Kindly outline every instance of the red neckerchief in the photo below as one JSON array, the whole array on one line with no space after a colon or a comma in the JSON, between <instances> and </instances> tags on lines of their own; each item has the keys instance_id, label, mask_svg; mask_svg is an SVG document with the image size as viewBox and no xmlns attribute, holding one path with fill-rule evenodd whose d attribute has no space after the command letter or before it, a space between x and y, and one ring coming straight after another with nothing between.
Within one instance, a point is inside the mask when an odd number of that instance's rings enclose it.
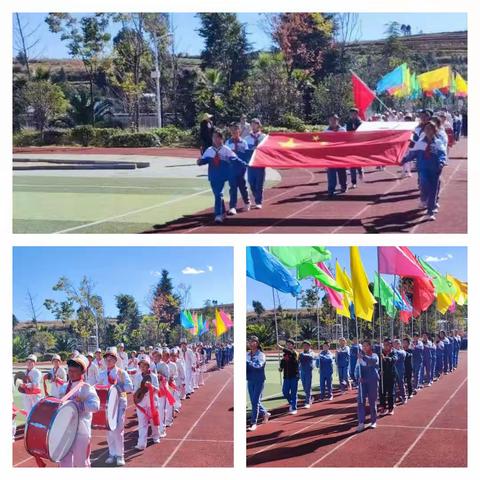
<instances>
[{"instance_id":1,"label":"red neckerchief","mask_svg":"<svg viewBox=\"0 0 480 480\"><path fill-rule=\"evenodd\" d=\"M113 381L110 376L110 373L113 369L114 371L115 366L114 368L107 370L107 377L110 385L113 385L117 383L117 379L113 379Z\"/></svg>"},{"instance_id":2,"label":"red neckerchief","mask_svg":"<svg viewBox=\"0 0 480 480\"><path fill-rule=\"evenodd\" d=\"M218 150L214 148L215 154L214 158L213 159L213 164L215 167L219 167L220 165L221 160L219 152L220 152L221 146Z\"/></svg>"},{"instance_id":3,"label":"red neckerchief","mask_svg":"<svg viewBox=\"0 0 480 480\"><path fill-rule=\"evenodd\" d=\"M65 394L69 393L69 392L71 389L72 385L72 381L69 381L68 384Z\"/></svg>"},{"instance_id":4,"label":"red neckerchief","mask_svg":"<svg viewBox=\"0 0 480 480\"><path fill-rule=\"evenodd\" d=\"M238 145L240 141L240 139L233 139L234 147L233 151L236 153L238 150Z\"/></svg>"}]
</instances>

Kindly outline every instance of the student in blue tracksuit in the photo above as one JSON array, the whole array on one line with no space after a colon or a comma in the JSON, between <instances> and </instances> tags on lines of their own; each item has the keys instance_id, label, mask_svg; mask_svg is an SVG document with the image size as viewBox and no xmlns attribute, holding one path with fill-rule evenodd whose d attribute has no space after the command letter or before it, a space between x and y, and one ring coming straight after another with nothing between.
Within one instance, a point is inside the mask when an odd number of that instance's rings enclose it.
<instances>
[{"instance_id":1,"label":"student in blue tracksuit","mask_svg":"<svg viewBox=\"0 0 480 480\"><path fill-rule=\"evenodd\" d=\"M224 223L225 207L223 197L223 190L226 182L230 182L234 174L234 169L237 164L245 164L232 150L223 144L223 134L220 130L215 129L213 135L213 145L207 148L200 159L196 160L198 165L208 165L208 177L214 197L214 219L215 223Z\"/></svg>"},{"instance_id":2,"label":"student in blue tracksuit","mask_svg":"<svg viewBox=\"0 0 480 480\"><path fill-rule=\"evenodd\" d=\"M230 183L230 198L228 215L237 215L237 202L238 190L239 190L243 200L245 212L246 211L250 210L250 201L246 183L247 157L248 143L240 136L241 128L239 124L233 123L230 127L230 131L231 137L227 140L226 145L229 148L245 163L236 163L233 168L233 174Z\"/></svg>"},{"instance_id":3,"label":"student in blue tracksuit","mask_svg":"<svg viewBox=\"0 0 480 480\"><path fill-rule=\"evenodd\" d=\"M308 409L313 402L313 398L311 393L312 389L312 372L314 367L315 361L315 355L311 347L311 343L306 340L303 343L303 351L299 355L299 363L300 377L305 395L305 401L304 408Z\"/></svg>"},{"instance_id":4,"label":"student in blue tracksuit","mask_svg":"<svg viewBox=\"0 0 480 480\"><path fill-rule=\"evenodd\" d=\"M423 353L424 347L423 343L420 339L418 333L414 333L413 338L412 346L413 352L412 358L413 372L413 380L412 384L415 393L422 388L421 379L421 375L423 367Z\"/></svg>"},{"instance_id":5,"label":"student in blue tracksuit","mask_svg":"<svg viewBox=\"0 0 480 480\"><path fill-rule=\"evenodd\" d=\"M248 166L247 173L248 180L255 202L254 208L261 209L263 200L263 191L265 179L265 167L254 167ZM261 132L262 125L260 119L256 118L251 121L251 126L252 132L244 138L248 145L248 159L250 159L254 151L262 141L266 138L265 134Z\"/></svg>"},{"instance_id":6,"label":"student in blue tracksuit","mask_svg":"<svg viewBox=\"0 0 480 480\"><path fill-rule=\"evenodd\" d=\"M443 372L444 366L444 351L445 347L444 343L439 334L437 334L436 341L436 362L435 377L434 381L438 381L441 376Z\"/></svg>"},{"instance_id":7,"label":"student in blue tracksuit","mask_svg":"<svg viewBox=\"0 0 480 480\"><path fill-rule=\"evenodd\" d=\"M406 354L405 359L405 374L404 378L405 382L405 386L407 391L408 399L411 399L413 395L412 378L413 380L413 361L412 363L413 355L413 351L410 337L405 337L402 341L402 345L404 350Z\"/></svg>"},{"instance_id":8,"label":"student in blue tracksuit","mask_svg":"<svg viewBox=\"0 0 480 480\"><path fill-rule=\"evenodd\" d=\"M335 359L337 366L340 388L341 392L345 393L349 386L349 378L348 374L350 363L350 348L346 345L346 341L343 337L338 340L338 343Z\"/></svg>"},{"instance_id":9,"label":"student in blue tracksuit","mask_svg":"<svg viewBox=\"0 0 480 480\"><path fill-rule=\"evenodd\" d=\"M298 355L294 348L295 344L293 338L286 341L286 346L283 350L283 357L280 363L279 371L283 373L283 382L282 391L283 395L289 404L289 414L293 415L297 414L297 398L299 375L299 370Z\"/></svg>"},{"instance_id":10,"label":"student in blue tracksuit","mask_svg":"<svg viewBox=\"0 0 480 480\"><path fill-rule=\"evenodd\" d=\"M423 366L420 377L420 381L421 385L425 385L429 387L433 384L430 382L431 372L431 354L432 342L430 341L426 332L422 332L422 342L424 346L423 355Z\"/></svg>"},{"instance_id":11,"label":"student in blue tracksuit","mask_svg":"<svg viewBox=\"0 0 480 480\"><path fill-rule=\"evenodd\" d=\"M333 369L334 355L330 352L329 347L330 346L328 342L324 342L321 350L316 360L316 365L319 369L320 377L320 400L325 400L325 393L328 400L333 400L332 385Z\"/></svg>"},{"instance_id":12,"label":"student in blue tracksuit","mask_svg":"<svg viewBox=\"0 0 480 480\"><path fill-rule=\"evenodd\" d=\"M430 344L430 360L431 364L430 371L430 376L429 381L430 385L432 385L435 377L436 365L436 344L434 340L433 336L429 336Z\"/></svg>"},{"instance_id":13,"label":"student in blue tracksuit","mask_svg":"<svg viewBox=\"0 0 480 480\"><path fill-rule=\"evenodd\" d=\"M386 338L383 342L383 346L380 358L380 387L379 404L382 413L388 408L388 414L393 415L395 403L395 390L396 370L395 366L398 358L396 352L393 348L392 342L390 338Z\"/></svg>"},{"instance_id":14,"label":"student in blue tracksuit","mask_svg":"<svg viewBox=\"0 0 480 480\"><path fill-rule=\"evenodd\" d=\"M366 409L366 401L368 400L370 410L371 428L376 428L377 412L377 399L379 383L379 375L378 371L379 365L379 358L377 354L373 352L372 345L369 339L362 342L362 349L358 351L359 363L359 367L356 371L357 375L357 382L359 386L357 393L358 411L358 424L357 431L360 432L365 429Z\"/></svg>"},{"instance_id":15,"label":"student in blue tracksuit","mask_svg":"<svg viewBox=\"0 0 480 480\"><path fill-rule=\"evenodd\" d=\"M405 386L405 362L407 353L403 348L401 343L399 339L395 339L393 342L393 347L397 357L397 360L395 364L396 384L396 394L400 400L401 404L406 404L407 402Z\"/></svg>"},{"instance_id":16,"label":"student in blue tracksuit","mask_svg":"<svg viewBox=\"0 0 480 480\"><path fill-rule=\"evenodd\" d=\"M444 346L444 351L443 370L444 374L448 374L450 371L450 360L453 350L453 346L450 341L444 330L440 331L440 337L443 342Z\"/></svg>"},{"instance_id":17,"label":"student in blue tracksuit","mask_svg":"<svg viewBox=\"0 0 480 480\"><path fill-rule=\"evenodd\" d=\"M357 360L358 350L361 349L361 345L359 344L358 339L357 337L354 337L350 346L350 356L349 375L352 382L352 385L355 389L357 385L355 377L355 369L357 364Z\"/></svg>"},{"instance_id":18,"label":"student in blue tracksuit","mask_svg":"<svg viewBox=\"0 0 480 480\"><path fill-rule=\"evenodd\" d=\"M458 334L458 330L453 330L452 335L454 339L454 347L453 352L454 350L453 363L453 367L455 370L458 366L459 354L461 343L461 338Z\"/></svg>"},{"instance_id":19,"label":"student in blue tracksuit","mask_svg":"<svg viewBox=\"0 0 480 480\"><path fill-rule=\"evenodd\" d=\"M447 337L448 337L451 346L449 351L448 364L448 369L450 373L453 372L454 353L455 345L455 340L452 332L450 332Z\"/></svg>"},{"instance_id":20,"label":"student in blue tracksuit","mask_svg":"<svg viewBox=\"0 0 480 480\"><path fill-rule=\"evenodd\" d=\"M220 344L216 344L215 349L215 357L217 365L217 368L220 369L222 368L222 351L223 353L222 347Z\"/></svg>"},{"instance_id":21,"label":"student in blue tracksuit","mask_svg":"<svg viewBox=\"0 0 480 480\"><path fill-rule=\"evenodd\" d=\"M335 194L337 185L337 176L338 178L338 182L340 185L341 193L345 193L347 190L347 172L345 168L327 168L327 181L328 197L333 198ZM345 127L342 127L339 122L339 117L337 114L333 114L328 117L329 126L323 132L344 132L346 131Z\"/></svg>"},{"instance_id":22,"label":"student in blue tracksuit","mask_svg":"<svg viewBox=\"0 0 480 480\"><path fill-rule=\"evenodd\" d=\"M440 187L440 178L443 168L446 163L446 149L442 141L437 136L438 128L434 122L430 121L424 127L424 135L415 145L412 150L412 157L417 159L417 167L419 178L421 208L426 208L430 219L435 220L435 215L438 211L438 195Z\"/></svg>"},{"instance_id":23,"label":"student in blue tracksuit","mask_svg":"<svg viewBox=\"0 0 480 480\"><path fill-rule=\"evenodd\" d=\"M247 382L250 401L252 406L249 431L253 431L256 430L259 416L263 416L264 423L268 421L270 414L262 404L261 400L266 378L265 371L266 357L261 348L258 337L252 336L249 340L249 350L247 353Z\"/></svg>"}]
</instances>

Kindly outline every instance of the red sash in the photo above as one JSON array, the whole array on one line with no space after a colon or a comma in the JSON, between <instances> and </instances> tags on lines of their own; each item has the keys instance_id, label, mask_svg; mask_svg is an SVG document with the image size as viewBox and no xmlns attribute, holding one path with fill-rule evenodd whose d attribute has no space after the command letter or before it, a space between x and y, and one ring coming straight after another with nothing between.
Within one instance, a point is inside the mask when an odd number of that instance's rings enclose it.
<instances>
[{"instance_id":1,"label":"red sash","mask_svg":"<svg viewBox=\"0 0 480 480\"><path fill-rule=\"evenodd\" d=\"M26 385L31 382L28 372L23 380L24 387L24 392L22 393L29 395L36 395L41 394L41 390L40 387L27 387Z\"/></svg>"},{"instance_id":2,"label":"red sash","mask_svg":"<svg viewBox=\"0 0 480 480\"><path fill-rule=\"evenodd\" d=\"M156 390L150 382L146 382L145 385L148 390L150 406L150 413L144 408L138 404L136 404L136 408L138 408L147 419L152 421L155 426L159 426L160 424L159 412L158 411L154 396Z\"/></svg>"},{"instance_id":3,"label":"red sash","mask_svg":"<svg viewBox=\"0 0 480 480\"><path fill-rule=\"evenodd\" d=\"M160 386L158 390L158 394L160 398L165 396L167 400L170 405L174 405L175 404L175 400L173 396L168 387L167 381L164 377L160 377Z\"/></svg>"}]
</instances>

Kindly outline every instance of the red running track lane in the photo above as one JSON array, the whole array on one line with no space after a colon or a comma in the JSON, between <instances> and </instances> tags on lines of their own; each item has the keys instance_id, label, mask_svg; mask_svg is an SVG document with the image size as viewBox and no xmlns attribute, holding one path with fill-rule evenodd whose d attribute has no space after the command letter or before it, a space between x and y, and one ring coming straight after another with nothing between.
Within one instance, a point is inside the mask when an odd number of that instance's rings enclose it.
<instances>
[{"instance_id":1,"label":"red running track lane","mask_svg":"<svg viewBox=\"0 0 480 480\"><path fill-rule=\"evenodd\" d=\"M435 222L429 221L424 211L418 209L419 197L416 172L411 178L400 179L400 168L390 167L383 171L369 170L356 190L352 190L331 200L327 199L327 186L325 170L292 169L278 170L283 178L279 184L265 191L263 209L243 212L234 217L228 217L223 225L215 225L211 208L164 224L154 226L148 233L357 233L467 233L467 140L464 138L450 150L450 160L442 175L441 208Z\"/></svg>"},{"instance_id":2,"label":"red running track lane","mask_svg":"<svg viewBox=\"0 0 480 480\"><path fill-rule=\"evenodd\" d=\"M137 429L136 415L131 395L128 396L129 400L125 432L125 453L126 467L233 467L233 364L222 370L207 372L205 385L196 390L190 400L183 401L182 409L173 426L167 429L167 436L157 446L149 441L146 451L139 452L134 449L137 439ZM104 463L108 455L106 432L98 430L93 430L91 459L93 467L109 467ZM25 450L23 440L23 428L18 430L16 440L13 446L13 467L36 467L35 461ZM48 466L55 466L50 462Z\"/></svg>"},{"instance_id":3,"label":"red running track lane","mask_svg":"<svg viewBox=\"0 0 480 480\"><path fill-rule=\"evenodd\" d=\"M344 395L337 394L332 402L315 403L309 411L300 407L296 416L289 416L284 408L273 411L270 423L260 425L256 431L247 433L247 466L252 467L467 467L467 352L461 352L459 368L453 373L443 377L430 388L425 388L406 405L397 407L393 416L379 417L376 430L368 429L361 433L357 433L356 393L350 392Z\"/></svg>"}]
</instances>

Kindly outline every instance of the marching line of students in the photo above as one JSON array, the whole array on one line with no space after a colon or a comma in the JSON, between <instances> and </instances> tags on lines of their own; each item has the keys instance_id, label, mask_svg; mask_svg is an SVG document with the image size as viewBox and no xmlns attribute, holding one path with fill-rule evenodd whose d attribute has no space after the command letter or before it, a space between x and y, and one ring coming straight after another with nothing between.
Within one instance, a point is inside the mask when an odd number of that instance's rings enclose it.
<instances>
[{"instance_id":1,"label":"marching line of students","mask_svg":"<svg viewBox=\"0 0 480 480\"><path fill-rule=\"evenodd\" d=\"M332 385L334 368L336 365L338 375L340 396L350 390L357 389L358 432L363 431L365 427L367 400L370 408L370 428L376 428L378 406L381 414L393 415L396 404L404 405L423 389L431 386L445 375L454 372L458 366L460 346L462 338L456 329L448 333L442 330L434 336L426 332L421 335L414 333L413 338L393 339L385 338L382 345L373 343L367 339L360 344L357 338L353 338L349 347L345 338L339 338L335 353L331 352L329 342L324 342L318 355L314 353L308 340L303 341L300 354L295 349L295 341L289 338L282 349L283 355L278 369L283 372L282 393L289 406L288 414L296 415L298 411L298 382L301 381L305 396L303 407L309 409L314 402L312 393L313 373L315 367L319 370L320 390L319 401L335 399ZM266 357L260 345L257 337L250 337L247 355L247 377L248 389L252 407L249 431L255 431L260 420L266 424L271 415L262 403L262 394L266 378L265 373Z\"/></svg>"},{"instance_id":2,"label":"marching line of students","mask_svg":"<svg viewBox=\"0 0 480 480\"><path fill-rule=\"evenodd\" d=\"M175 418L181 411L183 402L190 398L198 388L204 385L206 368L214 347L200 343L190 345L182 338L179 345L172 348L159 345L147 348L141 347L138 354L134 350L129 358L122 343L115 347L108 347L103 354L100 348L93 353L89 352L86 356L75 350L66 363L68 371L61 365L60 355L53 355L51 369L44 375L37 366L37 357L32 354L27 358L25 371L18 386L25 410L20 410L13 404L13 440L15 441L17 412L23 413L27 418L35 404L43 398L42 385L46 396L61 398L82 383L70 399L75 401L79 409L80 421L76 437L71 449L58 465L62 467L90 467L92 415L100 409L100 400L96 390L97 386L116 386L119 396L117 426L114 431L108 430L106 434L108 449L107 465L124 466L124 438L127 403L127 394L132 393L138 424L138 439L135 449L142 452L147 446L149 426L153 443L158 444L167 434L166 429L172 426ZM233 344L218 344L214 351L219 370L233 361Z\"/></svg>"}]
</instances>

